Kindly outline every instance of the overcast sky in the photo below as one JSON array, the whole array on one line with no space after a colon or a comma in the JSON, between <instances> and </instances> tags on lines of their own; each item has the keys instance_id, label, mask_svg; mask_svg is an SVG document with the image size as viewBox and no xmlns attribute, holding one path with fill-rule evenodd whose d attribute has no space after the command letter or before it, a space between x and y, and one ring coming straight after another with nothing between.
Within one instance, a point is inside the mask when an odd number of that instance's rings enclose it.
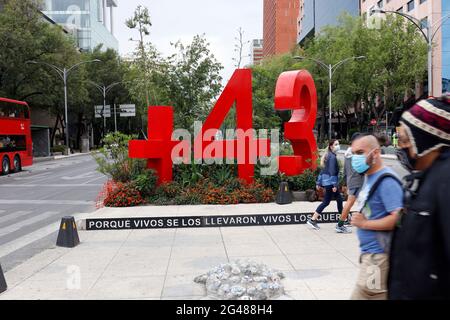
<instances>
[{"instance_id":1,"label":"overcast sky","mask_svg":"<svg viewBox=\"0 0 450 320\"><path fill-rule=\"evenodd\" d=\"M165 56L172 53L170 42L181 40L188 44L195 35L205 33L206 38L211 44L210 48L212 52L225 68L222 74L225 83L234 71L234 62L232 58L237 56L234 50L235 39L239 26L244 29L244 40L249 40L262 38L263 0L137 0L118 0L118 5L114 13L114 33L119 42L120 55L130 54L134 49L136 42L129 41L130 37L138 40L138 32L127 28L124 21L133 15L135 8L139 5L145 6L149 9L152 23L151 33L147 40L152 42ZM245 44L244 55L250 54L250 44ZM244 64L250 62L249 58L245 58Z\"/></svg>"}]
</instances>

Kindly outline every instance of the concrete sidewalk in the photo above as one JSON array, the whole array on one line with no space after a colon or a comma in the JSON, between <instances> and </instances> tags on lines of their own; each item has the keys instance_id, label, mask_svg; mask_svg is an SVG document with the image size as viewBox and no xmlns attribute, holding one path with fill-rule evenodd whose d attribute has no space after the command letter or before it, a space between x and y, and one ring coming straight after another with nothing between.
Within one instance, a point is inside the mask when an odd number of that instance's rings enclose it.
<instances>
[{"instance_id":1,"label":"concrete sidewalk","mask_svg":"<svg viewBox=\"0 0 450 320\"><path fill-rule=\"evenodd\" d=\"M321 230L315 231L304 225L183 229L121 230L115 231L79 231L81 244L73 249L55 247L39 254L5 274L9 289L0 295L0 299L188 299L202 299L205 295L204 287L193 282L194 277L206 272L221 263L247 258L265 263L270 267L285 272L286 278L282 281L288 295L294 299L348 299L356 281L359 252L356 234L335 234L334 224L321 224ZM228 206L178 206L156 207L151 206L121 209L103 208L89 217L131 217L148 216L234 214L256 213L313 212L317 203L297 203L291 205L259 204ZM327 212L337 211L333 203Z\"/></svg>"}]
</instances>

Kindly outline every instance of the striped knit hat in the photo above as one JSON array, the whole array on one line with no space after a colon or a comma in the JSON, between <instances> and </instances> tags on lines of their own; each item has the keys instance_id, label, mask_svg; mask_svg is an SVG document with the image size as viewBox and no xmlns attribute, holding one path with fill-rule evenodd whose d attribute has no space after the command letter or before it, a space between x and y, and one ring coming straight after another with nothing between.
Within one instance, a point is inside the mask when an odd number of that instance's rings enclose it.
<instances>
[{"instance_id":1,"label":"striped knit hat","mask_svg":"<svg viewBox=\"0 0 450 320\"><path fill-rule=\"evenodd\" d=\"M420 157L425 155L432 151L444 146L450 146L450 94L448 93L439 99L431 98L425 100L421 100L408 110L402 114L400 121L405 127L414 149L415 153Z\"/></svg>"}]
</instances>

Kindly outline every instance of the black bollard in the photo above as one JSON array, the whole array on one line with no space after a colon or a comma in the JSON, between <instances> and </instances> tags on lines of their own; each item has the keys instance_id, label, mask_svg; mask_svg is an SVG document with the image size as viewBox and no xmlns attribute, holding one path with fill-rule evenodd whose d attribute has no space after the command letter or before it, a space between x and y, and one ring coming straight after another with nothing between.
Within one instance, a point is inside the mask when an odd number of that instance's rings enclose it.
<instances>
[{"instance_id":1,"label":"black bollard","mask_svg":"<svg viewBox=\"0 0 450 320\"><path fill-rule=\"evenodd\" d=\"M2 293L7 290L7 285L3 272L1 265L0 266L0 293Z\"/></svg>"},{"instance_id":2,"label":"black bollard","mask_svg":"<svg viewBox=\"0 0 450 320\"><path fill-rule=\"evenodd\" d=\"M69 217L64 217L62 218L59 232L56 245L61 247L72 248L76 246L80 243L76 225L74 217L68 216Z\"/></svg>"},{"instance_id":3,"label":"black bollard","mask_svg":"<svg viewBox=\"0 0 450 320\"><path fill-rule=\"evenodd\" d=\"M293 199L292 193L291 192L289 188L289 184L286 182L281 182L279 188L279 190L276 196L276 203L281 205L285 204L289 204L292 203Z\"/></svg>"}]
</instances>

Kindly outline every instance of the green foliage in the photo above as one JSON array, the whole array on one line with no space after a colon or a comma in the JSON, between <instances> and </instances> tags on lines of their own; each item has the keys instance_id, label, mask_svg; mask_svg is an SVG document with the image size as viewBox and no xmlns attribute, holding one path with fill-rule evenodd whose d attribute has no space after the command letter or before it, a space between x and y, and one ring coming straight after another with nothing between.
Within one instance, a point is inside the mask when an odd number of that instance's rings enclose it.
<instances>
[{"instance_id":1,"label":"green foliage","mask_svg":"<svg viewBox=\"0 0 450 320\"><path fill-rule=\"evenodd\" d=\"M0 96L27 101L33 110L41 109L50 113L55 118L52 132L51 143L56 139L64 139L64 106L63 81L56 71L49 64L62 69L78 65L68 73L68 104L69 118L78 120L71 122L71 132L77 132L70 137L71 147L77 148L82 135L87 133L84 124L94 123L95 137L103 136L103 131L96 126L102 126L103 121L94 119L93 105L103 104L102 94L88 82L95 82L100 85L108 85L114 82L122 81L126 64L119 59L118 53L111 49L103 50L99 46L91 52L80 52L73 37L63 32L61 26L51 24L44 20L40 11L43 1L27 0L8 0L0 14L0 41L2 50L0 50ZM130 102L127 91L121 85L108 92L107 98L107 104ZM101 59L101 63L78 64L84 61L89 61L94 59ZM119 117L118 122L119 131L124 125ZM132 127L131 122L135 119L127 119L128 128ZM138 118L133 127L141 126ZM35 60L37 64L27 63ZM73 130L77 123L77 129Z\"/></svg>"},{"instance_id":2,"label":"green foliage","mask_svg":"<svg viewBox=\"0 0 450 320\"><path fill-rule=\"evenodd\" d=\"M118 183L114 190L105 198L104 203L105 207L128 207L141 205L145 202L140 193L132 184L128 183L124 184Z\"/></svg>"},{"instance_id":3,"label":"green foliage","mask_svg":"<svg viewBox=\"0 0 450 320\"><path fill-rule=\"evenodd\" d=\"M118 132L116 133L111 133L105 136L104 143L104 147L100 149L97 153L93 153L93 156L98 165L98 171L110 177L115 181L125 183L130 182L135 179L144 172L145 166L145 161L131 158L128 157L128 142L134 137Z\"/></svg>"},{"instance_id":4,"label":"green foliage","mask_svg":"<svg viewBox=\"0 0 450 320\"><path fill-rule=\"evenodd\" d=\"M315 190L316 182L320 169L313 170L307 169L301 175L293 176L288 176L279 173L275 175L269 176L262 176L258 177L258 181L260 181L267 187L275 191L277 191L281 182L288 182L289 186L292 191L304 191L312 189Z\"/></svg>"},{"instance_id":5,"label":"green foliage","mask_svg":"<svg viewBox=\"0 0 450 320\"><path fill-rule=\"evenodd\" d=\"M51 148L51 150L52 153L60 152L63 153L66 151L67 147L64 145L57 145Z\"/></svg>"},{"instance_id":6,"label":"green foliage","mask_svg":"<svg viewBox=\"0 0 450 320\"><path fill-rule=\"evenodd\" d=\"M275 191L277 191L279 188L280 183L286 180L286 176L285 175L281 173L278 173L274 175L264 176L259 176L258 174L258 180L262 182L265 186Z\"/></svg>"},{"instance_id":7,"label":"green foliage","mask_svg":"<svg viewBox=\"0 0 450 320\"><path fill-rule=\"evenodd\" d=\"M314 190L316 186L316 182L318 175L318 170L308 170L310 169L306 170L300 175L292 177L290 177L286 180L289 182L291 190L295 191L299 191Z\"/></svg>"},{"instance_id":8,"label":"green foliage","mask_svg":"<svg viewBox=\"0 0 450 320\"><path fill-rule=\"evenodd\" d=\"M127 77L130 81L127 86L134 98L143 101L146 93L151 103L159 105L170 105L174 107L175 115L175 127L188 129L192 129L194 121L205 119L213 104L213 100L221 91L221 80L220 73L222 66L210 51L209 44L204 37L196 35L190 44L186 45L179 41L172 44L177 53L168 57L163 57L151 43L138 48L135 53L135 62L130 65Z\"/></svg>"},{"instance_id":9,"label":"green foliage","mask_svg":"<svg viewBox=\"0 0 450 320\"><path fill-rule=\"evenodd\" d=\"M36 60L62 66L68 66L81 60L81 55L75 47L74 40L64 34L59 26L52 25L45 21L39 11L39 1L27 0L9 0L0 14L0 41L1 45L0 56L0 95L26 101L33 105L49 107L53 114L62 113L63 84L61 78L49 67L42 65L27 64L27 61ZM72 72L68 87L68 94L72 106L77 106L85 102L86 92L84 87L81 83L84 71L82 67L76 72Z\"/></svg>"},{"instance_id":10,"label":"green foliage","mask_svg":"<svg viewBox=\"0 0 450 320\"><path fill-rule=\"evenodd\" d=\"M156 186L156 185L158 178L155 171L151 169L144 169L143 172L132 178L132 184L140 193L144 198L150 196L154 193Z\"/></svg>"},{"instance_id":11,"label":"green foliage","mask_svg":"<svg viewBox=\"0 0 450 320\"><path fill-rule=\"evenodd\" d=\"M136 9L132 18L126 20L126 26L131 29L139 29L139 30L142 34L149 35L150 33L149 29L152 25L148 8L139 5Z\"/></svg>"},{"instance_id":12,"label":"green foliage","mask_svg":"<svg viewBox=\"0 0 450 320\"><path fill-rule=\"evenodd\" d=\"M387 19L381 23L381 29L368 29L363 18L342 15L339 25L325 27L318 35L290 53L265 59L261 64L253 67L253 75L255 119L258 127L260 112L263 127L270 128L276 118L273 108L274 87L279 74L284 71L298 69L306 69L314 76L318 99L318 108L322 115L316 124L320 124L319 140L325 140L327 135L326 117L328 116L328 71L309 59L300 61L292 59L295 55L323 61L327 64L335 64L350 57L365 56L365 60L351 60L339 66L333 76L332 87L333 94L332 99L333 111L339 111L349 121L357 116L358 130L362 130L371 118L382 119L386 111L391 111L402 103L406 92L412 94L416 82L423 80L426 72L427 46L421 35L414 26L403 18L387 14ZM381 103L375 102L382 96Z\"/></svg>"},{"instance_id":13,"label":"green foliage","mask_svg":"<svg viewBox=\"0 0 450 320\"><path fill-rule=\"evenodd\" d=\"M197 183L200 179L204 178L204 174L202 168L203 166L199 164L195 164L194 162L191 164L181 164L174 167L174 180L178 183L183 187L185 187Z\"/></svg>"}]
</instances>

